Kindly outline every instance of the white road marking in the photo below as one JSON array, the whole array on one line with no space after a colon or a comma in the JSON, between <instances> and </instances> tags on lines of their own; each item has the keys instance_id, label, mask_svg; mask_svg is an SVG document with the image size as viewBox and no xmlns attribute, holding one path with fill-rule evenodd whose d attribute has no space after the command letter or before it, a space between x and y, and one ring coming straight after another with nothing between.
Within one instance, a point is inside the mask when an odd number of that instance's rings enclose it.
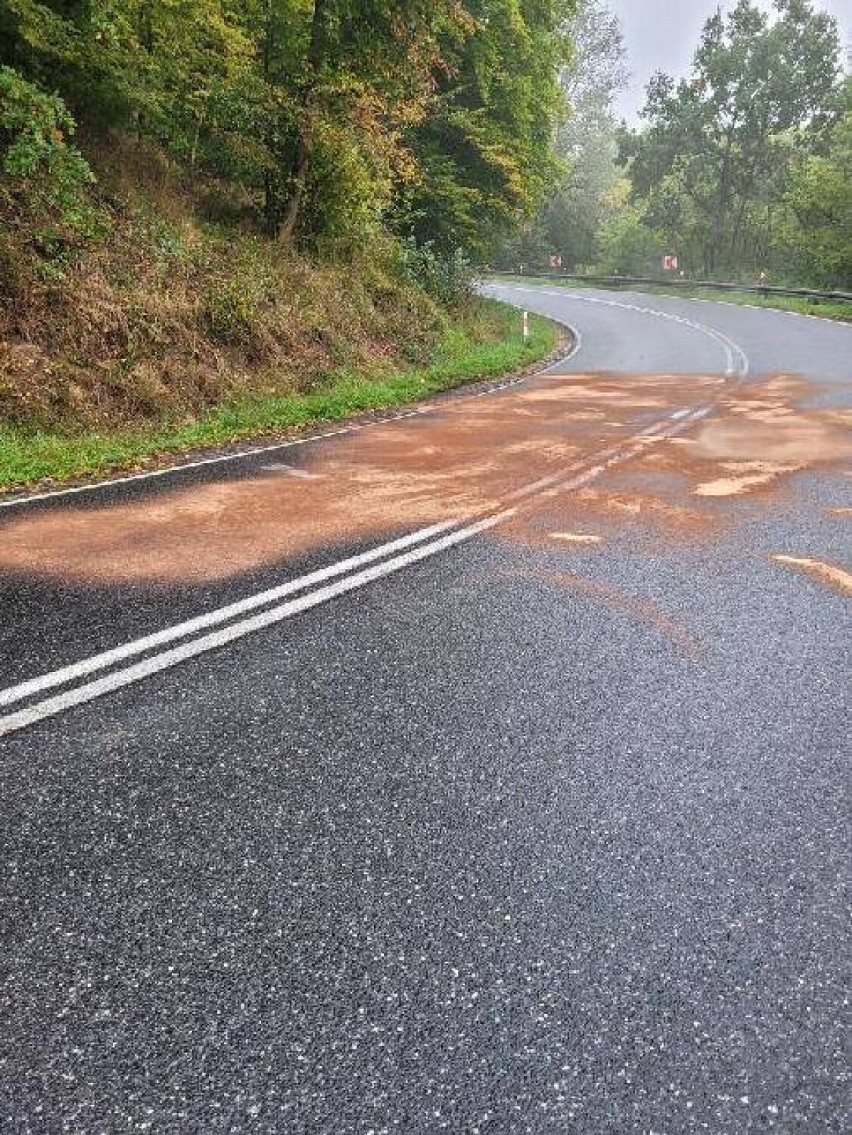
<instances>
[{"instance_id":1,"label":"white road marking","mask_svg":"<svg viewBox=\"0 0 852 1135\"><path fill-rule=\"evenodd\" d=\"M842 319L835 319L830 317L749 303L740 303L735 301L702 297L672 295L667 298L675 298L682 302L712 304L735 308L773 313L773 314L815 320L838 328L844 327L852 332L852 325ZM639 293L644 294L653 295L653 293Z\"/></svg>"},{"instance_id":2,"label":"white road marking","mask_svg":"<svg viewBox=\"0 0 852 1135\"><path fill-rule=\"evenodd\" d=\"M353 433L432 412L439 407L433 403L417 407L411 410L390 414L366 423L354 423L334 430L269 445L165 467L82 485L0 500L0 509L19 507L42 501L67 497L147 480L169 476L188 470L236 461ZM527 381L530 376L522 376L515 379L493 385L469 397L486 397ZM575 346L566 358L571 358L579 348L576 341ZM572 334L576 334L573 328L563 323ZM560 320L554 318L553 323L560 324Z\"/></svg>"},{"instance_id":3,"label":"white road marking","mask_svg":"<svg viewBox=\"0 0 852 1135\"><path fill-rule=\"evenodd\" d=\"M460 519L433 525L367 551L218 609L95 655L52 672L0 691L0 706L9 705L88 675L165 644L217 625L288 596L359 568L376 560L402 551L414 545L431 539L460 523Z\"/></svg>"},{"instance_id":4,"label":"white road marking","mask_svg":"<svg viewBox=\"0 0 852 1135\"><path fill-rule=\"evenodd\" d=\"M562 323L573 337L574 345L570 352L562 358L542 372L543 374L558 373L560 368L574 359L583 350L583 338L578 328L561 320L557 322Z\"/></svg>"},{"instance_id":5,"label":"white road marking","mask_svg":"<svg viewBox=\"0 0 852 1135\"><path fill-rule=\"evenodd\" d=\"M271 445L194 461L78 486L4 500L0 500L0 509L19 507L45 500L61 498L167 476L184 471L248 458L351 433L365 427L353 426Z\"/></svg>"},{"instance_id":6,"label":"white road marking","mask_svg":"<svg viewBox=\"0 0 852 1135\"><path fill-rule=\"evenodd\" d=\"M322 476L289 464L279 462L261 466L262 470L268 472L285 473L300 479L313 480L320 479L324 479Z\"/></svg>"},{"instance_id":7,"label":"white road marking","mask_svg":"<svg viewBox=\"0 0 852 1135\"><path fill-rule=\"evenodd\" d=\"M27 681L0 692L0 705L10 705L75 681L166 644L229 621L299 591L306 590L341 575L346 579L200 638L0 719L0 736L121 687L300 612L425 558L493 527L515 514L515 509L506 509L448 535L440 536L463 521L458 519L435 525L245 599ZM582 461L509 494L505 501L519 501L540 493L548 496L584 486L613 466L642 452L648 445L671 436L711 411L709 407L681 410L642 431L632 446L616 446L597 455L596 464L584 468ZM371 425L416 416L434 409L430 406L388 416L375 423L353 425L318 435L89 485L8 501L0 501L0 508L42 499L64 496L267 453L364 429ZM714 330L657 310L563 292L550 294L539 289L517 288L509 290L530 291L623 307L683 323L724 343L731 375L735 372L734 353L740 353L740 374L747 374L748 360L738 346ZM575 339L572 351L549 370L562 366L582 349L582 339L577 329L569 328ZM479 392L475 397L497 392L526 381L520 377ZM287 465L282 466L296 475L314 475ZM362 571L355 570L380 559L386 562Z\"/></svg>"},{"instance_id":8,"label":"white road marking","mask_svg":"<svg viewBox=\"0 0 852 1135\"><path fill-rule=\"evenodd\" d=\"M606 451L598 456L599 463L566 480L559 480L542 494L549 497L563 491L571 491L584 486L597 478L609 469L640 454L653 443L671 438L683 430L686 426L702 419L711 412L712 407L701 407L689 412L689 417L681 418L679 422L667 428L663 427L656 432L637 435L637 443L627 448L621 447Z\"/></svg>"},{"instance_id":9,"label":"white road marking","mask_svg":"<svg viewBox=\"0 0 852 1135\"><path fill-rule=\"evenodd\" d=\"M324 584L302 596L161 653L0 718L0 737L129 685L326 602L443 551L493 528L518 514L512 506L450 532L461 520L452 520L437 524L222 608L0 691L0 705L9 705L79 679L157 647L230 620L298 591ZM582 467L576 464L510 494L506 502L540 493L549 496L586 485L610 468L637 455L656 442L674 435L711 412L708 406L676 413L637 436L633 444L613 447L590 458L595 464L566 479L566 475ZM383 561L363 570L355 570L378 559ZM325 582L337 576L345 577L330 585Z\"/></svg>"},{"instance_id":10,"label":"white road marking","mask_svg":"<svg viewBox=\"0 0 852 1135\"><path fill-rule=\"evenodd\" d=\"M214 650L256 631L266 628L434 555L494 527L514 515L514 510L507 510L409 551L251 617L83 685L77 687L14 713L0 718L0 736L12 733L42 720L120 689L207 652Z\"/></svg>"},{"instance_id":11,"label":"white road marking","mask_svg":"<svg viewBox=\"0 0 852 1135\"><path fill-rule=\"evenodd\" d=\"M725 376L743 378L747 376L750 366L748 358L742 348L722 332L692 320L667 312L652 308L594 297L582 296L575 293L570 297L583 302L592 303L634 311L641 314L646 314L680 324L696 331L714 340L722 347L726 360Z\"/></svg>"},{"instance_id":12,"label":"white road marking","mask_svg":"<svg viewBox=\"0 0 852 1135\"><path fill-rule=\"evenodd\" d=\"M391 415L363 424L354 424L338 429L269 445L198 460L82 485L4 500L0 499L0 509L18 507L46 500L61 498L172 475L186 471L236 461L349 434L432 411L436 406L425 406L421 409Z\"/></svg>"},{"instance_id":13,"label":"white road marking","mask_svg":"<svg viewBox=\"0 0 852 1135\"><path fill-rule=\"evenodd\" d=\"M587 303L633 311L683 325L714 340L724 351L726 362L726 377L745 378L750 370L750 361L742 347L729 337L716 329L667 311L626 302L586 295L565 289L555 291L533 286L495 284L496 288L503 291L542 295L550 298L569 299Z\"/></svg>"},{"instance_id":14,"label":"white road marking","mask_svg":"<svg viewBox=\"0 0 852 1135\"><path fill-rule=\"evenodd\" d=\"M667 428L667 423L672 421L685 424L699 420L711 412L711 407L700 407L676 412L665 419L655 423L637 435L637 443L627 448L622 444L613 446L599 453L596 459L608 463L606 467L623 461L639 454L650 443L666 439L680 432L679 428ZM555 474L550 475L506 495L505 500L509 502L519 501L553 486L567 486L574 483L564 481L565 474L584 469L589 459L572 464ZM596 465L582 474L585 479L590 471L596 476L605 469L603 465ZM585 484L585 480L576 482Z\"/></svg>"},{"instance_id":15,"label":"white road marking","mask_svg":"<svg viewBox=\"0 0 852 1135\"><path fill-rule=\"evenodd\" d=\"M670 295L663 292L663 298L675 299L680 302L708 304L716 306L723 306L763 312L784 316L793 316L798 318L815 320L838 328L843 327L852 332L852 325L844 320L821 315L795 311L752 303L746 303L718 298L687 296L675 292ZM640 286L627 289L632 292L654 298L658 293L644 292ZM498 279L489 282L499 286L511 287L516 285L502 285ZM552 294L558 295L569 294L566 289Z\"/></svg>"}]
</instances>

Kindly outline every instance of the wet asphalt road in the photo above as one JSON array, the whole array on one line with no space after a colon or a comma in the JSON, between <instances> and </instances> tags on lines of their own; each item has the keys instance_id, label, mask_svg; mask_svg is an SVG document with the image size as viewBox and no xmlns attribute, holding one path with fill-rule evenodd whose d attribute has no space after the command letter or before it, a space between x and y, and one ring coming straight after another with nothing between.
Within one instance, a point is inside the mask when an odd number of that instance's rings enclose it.
<instances>
[{"instance_id":1,"label":"wet asphalt road","mask_svg":"<svg viewBox=\"0 0 852 1135\"><path fill-rule=\"evenodd\" d=\"M694 482L645 458L605 472L597 489L540 500L523 534L495 530L181 665L0 738L4 859L0 1130L4 1132L613 1133L844 1132L849 1124L844 995L848 986L849 757L849 599L842 589L772 559L781 554L849 568L850 460L823 461L817 451L771 490L708 501L708 524L659 529L656 516L692 517ZM804 404L776 412L834 414L851 404L852 328L778 314L660 297L508 291L507 298L568 321L582 332L582 350L556 372L711 374L748 369L743 406L768 374L800 372L812 378ZM3 584L2 688L370 548L365 536L211 583L90 585L17 571ZM168 477L103 492L98 501L165 500L176 486ZM15 517L92 506L89 494L0 512L0 542ZM251 476L249 460L177 475L182 487ZM310 456L315 468L334 459L340 441L327 439ZM602 542L577 546L551 536L589 530ZM626 505L603 522L599 500Z\"/></svg>"}]
</instances>

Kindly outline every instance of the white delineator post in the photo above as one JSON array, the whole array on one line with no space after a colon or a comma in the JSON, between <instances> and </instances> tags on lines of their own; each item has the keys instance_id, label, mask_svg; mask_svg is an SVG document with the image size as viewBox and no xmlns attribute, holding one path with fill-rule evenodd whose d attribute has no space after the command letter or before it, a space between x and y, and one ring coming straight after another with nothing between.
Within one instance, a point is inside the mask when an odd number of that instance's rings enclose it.
<instances>
[{"instance_id":1,"label":"white delineator post","mask_svg":"<svg viewBox=\"0 0 852 1135\"><path fill-rule=\"evenodd\" d=\"M530 335L529 314L527 311L523 311L523 334L524 344L528 345L530 341Z\"/></svg>"}]
</instances>

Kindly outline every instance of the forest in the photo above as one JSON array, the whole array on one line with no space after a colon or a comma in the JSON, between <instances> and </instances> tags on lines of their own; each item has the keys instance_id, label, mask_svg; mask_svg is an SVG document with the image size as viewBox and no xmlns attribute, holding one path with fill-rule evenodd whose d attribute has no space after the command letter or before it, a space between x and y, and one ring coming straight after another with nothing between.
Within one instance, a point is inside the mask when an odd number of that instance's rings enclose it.
<instances>
[{"instance_id":1,"label":"forest","mask_svg":"<svg viewBox=\"0 0 852 1135\"><path fill-rule=\"evenodd\" d=\"M215 408L217 439L300 419L289 398L328 390L324 412L338 414L369 401L348 388L426 367L425 384L488 373L522 362L523 345L508 341L507 316L473 300L472 266L486 259L542 205L558 180L560 166L550 141L564 106L559 74L571 58L571 0L0 0L0 455L14 449L9 477L39 472L27 462L43 433L168 425L175 437Z\"/></svg>"},{"instance_id":2,"label":"forest","mask_svg":"<svg viewBox=\"0 0 852 1135\"><path fill-rule=\"evenodd\" d=\"M384 404L524 364L554 347L554 328L536 323L532 355L518 336L514 316L476 299L472 283L483 268L547 268L555 259L570 271L658 275L662 256L673 255L686 276L852 288L852 86L843 73L837 25L805 0L777 0L771 15L747 0L707 21L688 77L655 76L638 126L618 121L613 104L627 71L618 23L601 0L0 0L0 479L15 483L125 464L151 452L233 438ZM68 436L83 439L66 462Z\"/></svg>"},{"instance_id":3,"label":"forest","mask_svg":"<svg viewBox=\"0 0 852 1135\"><path fill-rule=\"evenodd\" d=\"M76 149L72 136L148 140L178 165L185 183L200 186L217 215L252 216L269 239L344 254L384 229L447 253L483 253L542 197L557 167L550 139L561 100L558 76L569 55L569 0L99 0L4 0L0 7L0 82L5 221L38 220L44 256L96 231L99 219L87 193L94 178L86 144Z\"/></svg>"},{"instance_id":4,"label":"forest","mask_svg":"<svg viewBox=\"0 0 852 1135\"><path fill-rule=\"evenodd\" d=\"M795 285L852 290L852 80L844 75L837 22L804 0L777 0L770 15L750 0L741 0L725 15L717 12L706 23L688 76L679 80L659 72L649 85L640 124L632 127L616 119L613 100L625 79L626 64L618 24L599 0L582 5L574 24L577 51L562 75L563 90L574 111L557 130L555 148L565 171L557 190L517 239L502 248L501 266L547 266L550 256L560 255L565 269L631 275L659 275L662 256L676 255L680 270L690 278L753 282L762 279Z\"/></svg>"}]
</instances>

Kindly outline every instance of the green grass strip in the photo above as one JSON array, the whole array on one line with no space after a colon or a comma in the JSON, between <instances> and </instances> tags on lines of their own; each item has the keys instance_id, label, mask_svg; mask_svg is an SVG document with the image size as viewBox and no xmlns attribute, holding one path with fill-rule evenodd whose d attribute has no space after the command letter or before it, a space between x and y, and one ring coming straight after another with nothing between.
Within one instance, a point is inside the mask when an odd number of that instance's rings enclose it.
<instances>
[{"instance_id":1,"label":"green grass strip","mask_svg":"<svg viewBox=\"0 0 852 1135\"><path fill-rule=\"evenodd\" d=\"M540 361L555 349L560 334L556 325L542 317L530 317L531 337L526 345L522 339L520 313L507 306L490 302L482 305L481 321L452 328L445 336L428 367L390 373L375 380L344 371L328 377L317 390L309 393L243 399L210 409L199 419L188 424L114 432L61 433L29 431L0 423L0 490L20 489L138 468L155 457L297 428L400 405L471 382L508 374Z\"/></svg>"},{"instance_id":2,"label":"green grass strip","mask_svg":"<svg viewBox=\"0 0 852 1135\"><path fill-rule=\"evenodd\" d=\"M722 303L731 303L810 315L838 321L852 322L852 303L845 301L832 301L790 296L763 295L756 293L674 285L667 285L664 281L654 285L643 285L619 284L605 285L597 282L554 277L528 276L512 276L503 278L530 284L544 286L556 285L567 288L605 290L615 292L630 291L652 295L664 295L690 299L704 299ZM493 277L497 284L502 277Z\"/></svg>"},{"instance_id":3,"label":"green grass strip","mask_svg":"<svg viewBox=\"0 0 852 1135\"><path fill-rule=\"evenodd\" d=\"M660 288L660 294L681 294L688 298L697 298L784 311L842 321L852 321L852 303L844 301L832 301L814 300L802 297L766 295L744 292L730 291L718 292L712 289L684 289L670 290Z\"/></svg>"}]
</instances>

